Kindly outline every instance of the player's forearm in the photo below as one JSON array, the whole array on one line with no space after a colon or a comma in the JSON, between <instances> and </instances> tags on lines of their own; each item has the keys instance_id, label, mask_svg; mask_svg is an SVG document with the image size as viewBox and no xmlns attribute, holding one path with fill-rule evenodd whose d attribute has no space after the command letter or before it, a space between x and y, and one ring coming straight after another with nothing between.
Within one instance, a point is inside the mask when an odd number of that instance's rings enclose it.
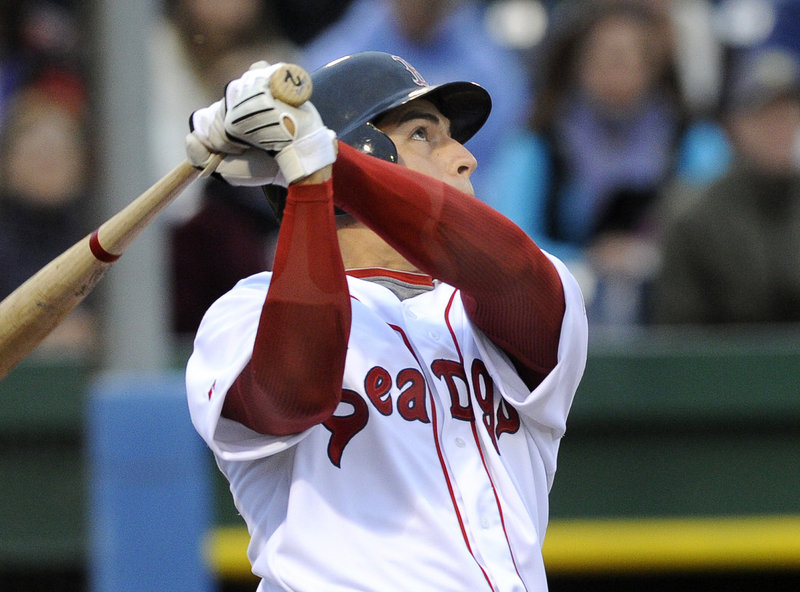
<instances>
[{"instance_id":1,"label":"player's forearm","mask_svg":"<svg viewBox=\"0 0 800 592\"><path fill-rule=\"evenodd\" d=\"M296 433L324 420L332 413L339 401L350 323L349 293L337 241L331 196L331 183L304 187L292 186L288 197L276 251L273 276L260 318L252 359L228 394L225 411L227 415L262 433L279 434Z\"/></svg>"},{"instance_id":2,"label":"player's forearm","mask_svg":"<svg viewBox=\"0 0 800 592\"><path fill-rule=\"evenodd\" d=\"M558 338L565 307L561 281L552 263L523 231L506 218L482 202L449 186L402 167L360 154L348 146L340 145L340 156L334 167L334 195L337 204L373 229L420 269L460 289L472 320L496 343L535 374L544 375L556 364Z\"/></svg>"}]
</instances>

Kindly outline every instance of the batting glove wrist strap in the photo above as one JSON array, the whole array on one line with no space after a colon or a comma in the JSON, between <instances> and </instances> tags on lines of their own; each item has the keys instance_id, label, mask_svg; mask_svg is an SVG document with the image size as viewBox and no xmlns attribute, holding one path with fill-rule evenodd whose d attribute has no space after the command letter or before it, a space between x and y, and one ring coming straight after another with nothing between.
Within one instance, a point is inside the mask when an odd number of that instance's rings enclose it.
<instances>
[{"instance_id":1,"label":"batting glove wrist strap","mask_svg":"<svg viewBox=\"0 0 800 592\"><path fill-rule=\"evenodd\" d=\"M333 163L336 159L335 133L326 127L321 127L306 135L296 140L277 154L276 159L285 180L289 183L299 180Z\"/></svg>"}]
</instances>

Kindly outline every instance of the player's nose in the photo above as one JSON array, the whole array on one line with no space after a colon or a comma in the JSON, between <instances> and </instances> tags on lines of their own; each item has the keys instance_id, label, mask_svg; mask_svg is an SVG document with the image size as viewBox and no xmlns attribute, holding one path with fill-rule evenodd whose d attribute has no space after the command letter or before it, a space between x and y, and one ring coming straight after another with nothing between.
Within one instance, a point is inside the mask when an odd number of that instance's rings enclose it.
<instances>
[{"instance_id":1,"label":"player's nose","mask_svg":"<svg viewBox=\"0 0 800 592\"><path fill-rule=\"evenodd\" d=\"M448 146L452 153L452 158L451 163L452 168L451 172L458 176L470 177L477 167L477 161L473 154L462 144L452 138Z\"/></svg>"}]
</instances>

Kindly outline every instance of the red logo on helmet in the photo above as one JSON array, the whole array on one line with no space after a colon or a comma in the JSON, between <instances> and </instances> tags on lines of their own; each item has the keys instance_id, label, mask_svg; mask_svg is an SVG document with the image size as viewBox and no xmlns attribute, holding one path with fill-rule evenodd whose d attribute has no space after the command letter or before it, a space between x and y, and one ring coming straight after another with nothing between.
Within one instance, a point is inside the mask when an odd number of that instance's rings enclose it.
<instances>
[{"instance_id":1,"label":"red logo on helmet","mask_svg":"<svg viewBox=\"0 0 800 592\"><path fill-rule=\"evenodd\" d=\"M392 58L402 64L409 72L412 76L414 83L421 87L425 87L429 86L425 79L422 76L412 65L402 58L398 56L393 55Z\"/></svg>"}]
</instances>

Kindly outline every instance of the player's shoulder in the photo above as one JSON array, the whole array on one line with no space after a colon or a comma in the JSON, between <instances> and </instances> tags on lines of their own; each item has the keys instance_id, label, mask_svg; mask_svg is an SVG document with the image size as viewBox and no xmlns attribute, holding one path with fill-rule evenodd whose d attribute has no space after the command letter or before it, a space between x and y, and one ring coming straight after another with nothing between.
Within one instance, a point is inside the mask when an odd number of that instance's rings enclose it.
<instances>
[{"instance_id":1,"label":"player's shoulder","mask_svg":"<svg viewBox=\"0 0 800 592\"><path fill-rule=\"evenodd\" d=\"M260 291L266 289L270 284L273 274L271 271L266 271L248 276L238 281L231 290L230 292L246 290L258 290Z\"/></svg>"},{"instance_id":2,"label":"player's shoulder","mask_svg":"<svg viewBox=\"0 0 800 592\"><path fill-rule=\"evenodd\" d=\"M216 300L205 313L198 329L198 335L213 334L228 330L239 331L251 321L253 317L257 318L263 305L272 275L272 272L263 272L242 279L231 289Z\"/></svg>"},{"instance_id":3,"label":"player's shoulder","mask_svg":"<svg viewBox=\"0 0 800 592\"><path fill-rule=\"evenodd\" d=\"M272 272L262 272L241 279L228 291L218 298L210 307L207 315L211 312L218 312L220 309L243 306L244 303L251 301L258 301L263 304L266 293L269 287L272 276Z\"/></svg>"}]
</instances>

